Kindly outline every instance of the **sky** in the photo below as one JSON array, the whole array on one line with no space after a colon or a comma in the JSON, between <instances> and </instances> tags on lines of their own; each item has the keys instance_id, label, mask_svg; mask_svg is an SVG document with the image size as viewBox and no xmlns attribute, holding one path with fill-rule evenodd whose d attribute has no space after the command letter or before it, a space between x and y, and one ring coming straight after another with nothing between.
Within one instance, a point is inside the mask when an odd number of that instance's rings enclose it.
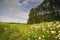
<instances>
[{"instance_id":1,"label":"sky","mask_svg":"<svg viewBox=\"0 0 60 40\"><path fill-rule=\"evenodd\" d=\"M40 4L41 4L43 0L0 0L0 22L16 22L23 23L27 23L27 21L29 17L30 16L28 16L31 8L35 7Z\"/></svg>"}]
</instances>

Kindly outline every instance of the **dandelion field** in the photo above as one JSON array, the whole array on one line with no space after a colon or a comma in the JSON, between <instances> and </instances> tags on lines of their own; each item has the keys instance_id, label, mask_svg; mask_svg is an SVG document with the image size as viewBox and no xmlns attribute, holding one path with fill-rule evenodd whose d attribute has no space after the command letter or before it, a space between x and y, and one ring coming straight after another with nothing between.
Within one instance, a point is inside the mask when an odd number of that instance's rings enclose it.
<instances>
[{"instance_id":1,"label":"dandelion field","mask_svg":"<svg viewBox=\"0 0 60 40\"><path fill-rule=\"evenodd\" d=\"M14 24L4 23L0 23L0 40L60 40L60 22L58 21L54 21L56 22L44 22L37 24Z\"/></svg>"}]
</instances>

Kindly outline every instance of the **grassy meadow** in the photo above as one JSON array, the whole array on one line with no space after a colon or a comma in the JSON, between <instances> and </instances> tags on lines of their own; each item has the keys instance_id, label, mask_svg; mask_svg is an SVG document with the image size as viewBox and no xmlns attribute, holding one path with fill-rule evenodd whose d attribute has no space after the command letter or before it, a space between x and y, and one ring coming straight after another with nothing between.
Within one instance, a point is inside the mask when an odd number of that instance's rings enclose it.
<instances>
[{"instance_id":1,"label":"grassy meadow","mask_svg":"<svg viewBox=\"0 0 60 40\"><path fill-rule=\"evenodd\" d=\"M59 21L56 21L52 22L44 22L37 24L18 24L4 23L0 22L0 40L60 40L60 22Z\"/></svg>"}]
</instances>

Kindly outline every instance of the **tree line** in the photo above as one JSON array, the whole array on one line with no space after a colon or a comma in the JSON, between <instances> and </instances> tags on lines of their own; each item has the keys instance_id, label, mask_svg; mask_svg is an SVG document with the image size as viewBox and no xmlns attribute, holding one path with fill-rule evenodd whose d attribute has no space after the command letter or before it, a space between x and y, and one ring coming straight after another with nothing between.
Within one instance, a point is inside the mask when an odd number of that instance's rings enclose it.
<instances>
[{"instance_id":1,"label":"tree line","mask_svg":"<svg viewBox=\"0 0 60 40\"><path fill-rule=\"evenodd\" d=\"M43 22L47 22L50 21L48 22L58 20L60 19L60 0L44 0L41 4L36 7L31 9L29 15L28 23L30 24Z\"/></svg>"}]
</instances>

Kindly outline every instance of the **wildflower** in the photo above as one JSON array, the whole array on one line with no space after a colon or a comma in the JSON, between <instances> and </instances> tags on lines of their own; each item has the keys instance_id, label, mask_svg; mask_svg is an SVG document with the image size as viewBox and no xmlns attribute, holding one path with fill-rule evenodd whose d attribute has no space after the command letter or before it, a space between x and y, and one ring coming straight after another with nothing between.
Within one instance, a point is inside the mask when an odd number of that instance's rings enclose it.
<instances>
[{"instance_id":1,"label":"wildflower","mask_svg":"<svg viewBox=\"0 0 60 40\"><path fill-rule=\"evenodd\" d=\"M49 31L46 32L49 33Z\"/></svg>"},{"instance_id":2,"label":"wildflower","mask_svg":"<svg viewBox=\"0 0 60 40\"><path fill-rule=\"evenodd\" d=\"M50 28L51 31L53 28Z\"/></svg>"},{"instance_id":3,"label":"wildflower","mask_svg":"<svg viewBox=\"0 0 60 40\"><path fill-rule=\"evenodd\" d=\"M51 25L53 22L50 22Z\"/></svg>"},{"instance_id":4,"label":"wildflower","mask_svg":"<svg viewBox=\"0 0 60 40\"><path fill-rule=\"evenodd\" d=\"M36 25L38 24L33 24Z\"/></svg>"},{"instance_id":5,"label":"wildflower","mask_svg":"<svg viewBox=\"0 0 60 40\"><path fill-rule=\"evenodd\" d=\"M36 25L38 26L35 26L36 30L37 29L41 26Z\"/></svg>"},{"instance_id":6,"label":"wildflower","mask_svg":"<svg viewBox=\"0 0 60 40\"><path fill-rule=\"evenodd\" d=\"M56 24L59 24L59 21L56 21Z\"/></svg>"},{"instance_id":7,"label":"wildflower","mask_svg":"<svg viewBox=\"0 0 60 40\"><path fill-rule=\"evenodd\" d=\"M57 36L54 38L59 38Z\"/></svg>"},{"instance_id":8,"label":"wildflower","mask_svg":"<svg viewBox=\"0 0 60 40\"><path fill-rule=\"evenodd\" d=\"M52 25L55 26L56 26L56 24Z\"/></svg>"},{"instance_id":9,"label":"wildflower","mask_svg":"<svg viewBox=\"0 0 60 40\"><path fill-rule=\"evenodd\" d=\"M57 32L55 31L51 31L52 34Z\"/></svg>"},{"instance_id":10,"label":"wildflower","mask_svg":"<svg viewBox=\"0 0 60 40\"><path fill-rule=\"evenodd\" d=\"M40 39L41 39L40 35L39 38Z\"/></svg>"},{"instance_id":11,"label":"wildflower","mask_svg":"<svg viewBox=\"0 0 60 40\"><path fill-rule=\"evenodd\" d=\"M35 25L31 26L34 27L35 27Z\"/></svg>"},{"instance_id":12,"label":"wildflower","mask_svg":"<svg viewBox=\"0 0 60 40\"><path fill-rule=\"evenodd\" d=\"M60 39L60 38L59 37L59 39Z\"/></svg>"},{"instance_id":13,"label":"wildflower","mask_svg":"<svg viewBox=\"0 0 60 40\"><path fill-rule=\"evenodd\" d=\"M26 39L29 40L30 40L30 38Z\"/></svg>"},{"instance_id":14,"label":"wildflower","mask_svg":"<svg viewBox=\"0 0 60 40\"><path fill-rule=\"evenodd\" d=\"M33 37L36 38L38 36L36 35Z\"/></svg>"},{"instance_id":15,"label":"wildflower","mask_svg":"<svg viewBox=\"0 0 60 40\"><path fill-rule=\"evenodd\" d=\"M27 35L30 36L30 35L31 34Z\"/></svg>"},{"instance_id":16,"label":"wildflower","mask_svg":"<svg viewBox=\"0 0 60 40\"><path fill-rule=\"evenodd\" d=\"M59 24L57 27L58 29L60 26Z\"/></svg>"},{"instance_id":17,"label":"wildflower","mask_svg":"<svg viewBox=\"0 0 60 40\"><path fill-rule=\"evenodd\" d=\"M29 27L32 29L33 29L33 27Z\"/></svg>"},{"instance_id":18,"label":"wildflower","mask_svg":"<svg viewBox=\"0 0 60 40\"><path fill-rule=\"evenodd\" d=\"M9 28L4 28L6 30Z\"/></svg>"},{"instance_id":19,"label":"wildflower","mask_svg":"<svg viewBox=\"0 0 60 40\"><path fill-rule=\"evenodd\" d=\"M59 33L59 35L60 35L60 34Z\"/></svg>"},{"instance_id":20,"label":"wildflower","mask_svg":"<svg viewBox=\"0 0 60 40\"><path fill-rule=\"evenodd\" d=\"M48 24L48 27L50 27L50 24Z\"/></svg>"},{"instance_id":21,"label":"wildflower","mask_svg":"<svg viewBox=\"0 0 60 40\"><path fill-rule=\"evenodd\" d=\"M60 37L58 34L57 37Z\"/></svg>"},{"instance_id":22,"label":"wildflower","mask_svg":"<svg viewBox=\"0 0 60 40\"><path fill-rule=\"evenodd\" d=\"M45 29L42 30L45 31Z\"/></svg>"},{"instance_id":23,"label":"wildflower","mask_svg":"<svg viewBox=\"0 0 60 40\"><path fill-rule=\"evenodd\" d=\"M57 32L60 33L60 31Z\"/></svg>"},{"instance_id":24,"label":"wildflower","mask_svg":"<svg viewBox=\"0 0 60 40\"><path fill-rule=\"evenodd\" d=\"M42 37L45 37L43 34Z\"/></svg>"}]
</instances>

